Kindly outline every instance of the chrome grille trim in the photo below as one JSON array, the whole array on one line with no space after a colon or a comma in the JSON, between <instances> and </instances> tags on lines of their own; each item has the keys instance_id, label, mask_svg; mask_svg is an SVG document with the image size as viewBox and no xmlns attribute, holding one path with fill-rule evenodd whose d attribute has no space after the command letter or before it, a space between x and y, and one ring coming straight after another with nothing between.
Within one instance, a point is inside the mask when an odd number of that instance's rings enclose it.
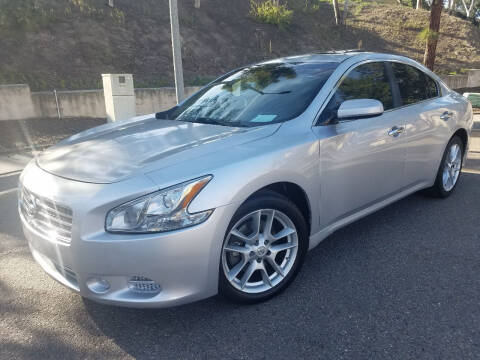
<instances>
[{"instance_id":1,"label":"chrome grille trim","mask_svg":"<svg viewBox=\"0 0 480 360\"><path fill-rule=\"evenodd\" d=\"M73 219L73 214L70 208L35 194L21 186L19 190L19 209L22 216L28 224L29 224L36 230L45 236L51 239L66 245L70 244Z\"/></svg>"}]
</instances>

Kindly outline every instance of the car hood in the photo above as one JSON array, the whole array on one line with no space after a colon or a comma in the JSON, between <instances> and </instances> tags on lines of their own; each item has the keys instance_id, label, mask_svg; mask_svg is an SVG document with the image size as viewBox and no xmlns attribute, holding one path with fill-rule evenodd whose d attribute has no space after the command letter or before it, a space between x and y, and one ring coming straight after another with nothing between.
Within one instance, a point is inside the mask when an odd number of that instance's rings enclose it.
<instances>
[{"instance_id":1,"label":"car hood","mask_svg":"<svg viewBox=\"0 0 480 360\"><path fill-rule=\"evenodd\" d=\"M251 128L241 128L166 120L158 120L153 117L129 122L107 124L83 132L73 136L48 149L37 157L37 165L51 174L78 181L96 183L110 183L119 181L141 172L147 172L194 159L198 157L228 149L233 146L256 140L273 134L280 125L275 124Z\"/></svg>"}]
</instances>

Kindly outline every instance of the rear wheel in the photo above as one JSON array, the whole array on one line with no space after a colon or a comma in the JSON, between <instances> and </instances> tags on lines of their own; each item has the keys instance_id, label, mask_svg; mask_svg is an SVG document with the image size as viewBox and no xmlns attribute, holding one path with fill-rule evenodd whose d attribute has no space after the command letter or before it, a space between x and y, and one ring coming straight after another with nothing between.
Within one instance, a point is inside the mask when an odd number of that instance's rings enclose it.
<instances>
[{"instance_id":1,"label":"rear wheel","mask_svg":"<svg viewBox=\"0 0 480 360\"><path fill-rule=\"evenodd\" d=\"M433 195L444 198L450 195L454 190L460 176L463 163L464 146L462 141L458 136L454 136L447 145L439 168L434 186L429 190Z\"/></svg>"},{"instance_id":2,"label":"rear wheel","mask_svg":"<svg viewBox=\"0 0 480 360\"><path fill-rule=\"evenodd\" d=\"M293 280L301 265L308 247L307 228L305 220L297 207L286 198L274 192L269 192L246 201L237 211L230 224L224 242L221 256L219 289L221 294L237 302L252 303L266 300L282 290Z\"/></svg>"}]
</instances>

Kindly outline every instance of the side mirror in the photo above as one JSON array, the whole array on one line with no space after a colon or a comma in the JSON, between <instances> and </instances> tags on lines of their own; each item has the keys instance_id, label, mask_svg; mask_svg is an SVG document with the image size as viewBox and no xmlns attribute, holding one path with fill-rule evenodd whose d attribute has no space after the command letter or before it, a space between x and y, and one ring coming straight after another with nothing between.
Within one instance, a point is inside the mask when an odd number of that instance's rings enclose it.
<instances>
[{"instance_id":1,"label":"side mirror","mask_svg":"<svg viewBox=\"0 0 480 360\"><path fill-rule=\"evenodd\" d=\"M377 116L381 115L384 111L383 105L380 101L373 99L357 99L353 100L347 100L342 103L339 108L337 112L337 118L342 119L361 118Z\"/></svg>"}]
</instances>

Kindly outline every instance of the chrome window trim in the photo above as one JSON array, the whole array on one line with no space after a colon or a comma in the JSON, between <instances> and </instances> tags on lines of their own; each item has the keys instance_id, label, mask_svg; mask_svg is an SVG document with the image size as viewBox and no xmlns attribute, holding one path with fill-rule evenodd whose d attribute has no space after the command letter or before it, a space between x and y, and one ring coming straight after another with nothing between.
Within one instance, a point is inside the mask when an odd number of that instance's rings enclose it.
<instances>
[{"instance_id":1,"label":"chrome window trim","mask_svg":"<svg viewBox=\"0 0 480 360\"><path fill-rule=\"evenodd\" d=\"M319 118L321 114L345 78L357 67L367 63L380 62L386 63L387 62L394 62L403 64L411 66L415 68L420 71L434 81L437 88L438 95L435 97L419 101L412 104L404 105L383 111L386 113L422 103L440 98L444 96L442 92L442 88L437 80L432 77L419 67L401 60L397 59L367 59L355 63L350 66L342 75L323 102L319 110L316 114L314 119L313 126L329 126L329 124L319 124ZM354 121L358 120L356 119L351 119L352 120L341 120L337 123L342 123ZM364 119L358 119L359 121Z\"/></svg>"},{"instance_id":2,"label":"chrome window trim","mask_svg":"<svg viewBox=\"0 0 480 360\"><path fill-rule=\"evenodd\" d=\"M350 73L352 71L359 66L368 63L381 62L385 62L385 60L375 59L367 59L355 63L350 66L342 75L323 102L319 110L315 116L315 119L312 126L328 126L328 124L318 124L319 118L324 109L331 99L343 81ZM357 120L343 120L339 121L339 123L355 121ZM390 110L384 111L386 112Z\"/></svg>"},{"instance_id":3,"label":"chrome window trim","mask_svg":"<svg viewBox=\"0 0 480 360\"><path fill-rule=\"evenodd\" d=\"M393 60L386 60L389 62L394 62L403 64L409 66L413 67L420 71L434 82L436 86L437 90L437 96L423 100L410 104L400 106L393 109L392 110L400 109L406 107L410 106L415 105L443 97L442 88L437 80L432 77L428 74L422 69L417 66L415 66L412 64L407 63L396 59L391 59Z\"/></svg>"}]
</instances>

